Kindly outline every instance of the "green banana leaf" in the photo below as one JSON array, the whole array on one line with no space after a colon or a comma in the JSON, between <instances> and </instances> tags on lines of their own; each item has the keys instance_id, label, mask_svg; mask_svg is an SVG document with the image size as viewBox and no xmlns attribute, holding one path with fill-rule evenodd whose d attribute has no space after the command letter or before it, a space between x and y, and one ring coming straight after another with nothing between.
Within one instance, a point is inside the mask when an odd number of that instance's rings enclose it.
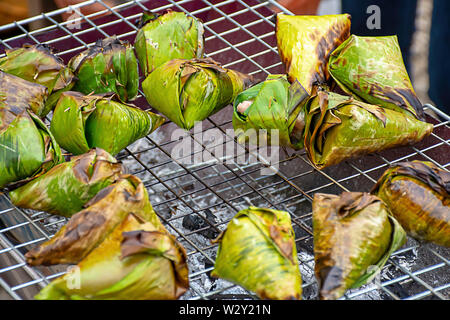
<instances>
[{"instance_id":1,"label":"green banana leaf","mask_svg":"<svg viewBox=\"0 0 450 320\"><path fill-rule=\"evenodd\" d=\"M189 16L182 12L178 12L167 10L164 14L160 15L149 11L143 13L138 32L134 44L142 72L146 78L154 69L167 62L174 59L185 59L202 58L204 51L204 31L202 22L197 18Z\"/></svg>"},{"instance_id":2,"label":"green banana leaf","mask_svg":"<svg viewBox=\"0 0 450 320\"><path fill-rule=\"evenodd\" d=\"M21 48L7 49L6 56L0 59L0 70L16 76L33 83L39 84L45 86L48 90L49 97L44 106L38 109L32 109L39 117L44 117L53 109L61 93L71 89L74 84L74 75L70 69L64 64L63 60L56 56L50 47L42 44L36 45L25 45Z\"/></svg>"},{"instance_id":3,"label":"green banana leaf","mask_svg":"<svg viewBox=\"0 0 450 320\"><path fill-rule=\"evenodd\" d=\"M315 94L315 85L323 85L329 83L330 77L328 72L327 65L330 55L336 48L350 36L351 17L347 14L312 16L308 15L302 16L292 16L279 13L276 19L276 35L279 54L287 72L288 78L291 83L297 79L309 94Z\"/></svg>"},{"instance_id":4,"label":"green banana leaf","mask_svg":"<svg viewBox=\"0 0 450 320\"><path fill-rule=\"evenodd\" d=\"M431 133L434 125L420 121L403 113L358 101L350 97L320 90L314 98L310 99L305 108L305 148L312 164L319 169L339 163L345 160L399 146L409 145L419 142Z\"/></svg>"},{"instance_id":5,"label":"green banana leaf","mask_svg":"<svg viewBox=\"0 0 450 320\"><path fill-rule=\"evenodd\" d=\"M87 153L80 156L73 157L70 161L55 166L46 173L26 184L14 190L9 193L12 203L18 207L48 212L49 213L63 216L70 217L75 213L82 210L84 205L91 199L101 190L115 182L123 172L122 165L108 153L101 149L93 149Z\"/></svg>"},{"instance_id":6,"label":"green banana leaf","mask_svg":"<svg viewBox=\"0 0 450 320\"><path fill-rule=\"evenodd\" d=\"M254 130L255 135L259 136L260 131L266 131L266 141L257 141L257 144L262 144L266 145L276 143L281 146L287 146L297 150L303 148L304 118L303 102L307 99L308 95L303 87L296 81L291 85L288 81L285 75L269 75L266 80L244 91L238 95L234 101L233 126L239 143L252 142L252 135L249 133Z\"/></svg>"},{"instance_id":7,"label":"green banana leaf","mask_svg":"<svg viewBox=\"0 0 450 320\"><path fill-rule=\"evenodd\" d=\"M27 263L32 266L43 265L68 264L75 264L80 262L108 236L125 218L130 212L143 221L151 223L158 228L161 232L165 232L165 228L160 222L149 201L147 191L141 180L134 176L130 175L123 175L117 182L103 189L94 196L90 201L85 204L85 209L73 215L67 223L48 241L32 249L25 255Z\"/></svg>"},{"instance_id":8,"label":"green banana leaf","mask_svg":"<svg viewBox=\"0 0 450 320\"><path fill-rule=\"evenodd\" d=\"M142 83L142 87L147 100L151 106L166 116L180 127L188 130L192 128L196 121L202 121L232 102L238 94L247 88L253 82L252 78L239 72L224 68L218 63L210 59L194 59L190 60L174 59L155 69Z\"/></svg>"},{"instance_id":9,"label":"green banana leaf","mask_svg":"<svg viewBox=\"0 0 450 320\"><path fill-rule=\"evenodd\" d=\"M138 63L133 48L129 43L120 41L117 37L111 37L99 40L90 48L73 57L68 64L78 78L72 90L88 94L115 93L122 102L134 100L137 95L139 87L139 76Z\"/></svg>"},{"instance_id":10,"label":"green banana leaf","mask_svg":"<svg viewBox=\"0 0 450 320\"><path fill-rule=\"evenodd\" d=\"M166 120L161 116L148 111L142 110L133 105L116 101L115 96L95 95L85 96L79 93L71 91L63 93L55 108L50 128L56 139L62 148L76 155L83 154L96 147L103 149L114 156L126 147L141 138L151 133L159 127Z\"/></svg>"},{"instance_id":11,"label":"green banana leaf","mask_svg":"<svg viewBox=\"0 0 450 320\"><path fill-rule=\"evenodd\" d=\"M102 243L77 265L75 272L70 272L56 279L43 289L35 298L39 300L131 300L159 300L176 299L186 291L189 285L188 275L187 258L185 250L169 233L159 231L158 227L149 222L143 222L133 214L128 214L126 218L104 239Z\"/></svg>"},{"instance_id":12,"label":"green banana leaf","mask_svg":"<svg viewBox=\"0 0 450 320\"><path fill-rule=\"evenodd\" d=\"M56 165L64 161L60 148L53 136L40 118L33 113L27 108L17 107L24 104L20 95L17 95L17 103L4 103L10 99L0 99L0 188L7 187L12 189L22 184L43 174Z\"/></svg>"},{"instance_id":13,"label":"green banana leaf","mask_svg":"<svg viewBox=\"0 0 450 320\"><path fill-rule=\"evenodd\" d=\"M11 109L20 110L30 109L35 115L42 115L48 95L48 90L46 87L39 84L33 83L16 76L0 71L0 101Z\"/></svg>"},{"instance_id":14,"label":"green banana leaf","mask_svg":"<svg viewBox=\"0 0 450 320\"><path fill-rule=\"evenodd\" d=\"M330 57L328 67L329 72L341 89L363 101L407 114L420 120L424 120L423 107L416 95L404 64L401 51L398 43L397 36L373 37L361 37L353 35L332 52Z\"/></svg>"},{"instance_id":15,"label":"green banana leaf","mask_svg":"<svg viewBox=\"0 0 450 320\"><path fill-rule=\"evenodd\" d=\"M401 162L397 163L385 171L373 188L372 192L381 198L389 207L393 215L403 227L408 234L418 240L432 242L441 246L450 247L450 173L441 169L432 163L424 161L413 161L411 162Z\"/></svg>"},{"instance_id":16,"label":"green banana leaf","mask_svg":"<svg viewBox=\"0 0 450 320\"><path fill-rule=\"evenodd\" d=\"M302 289L302 282L298 264L294 232L292 228L290 217L287 212L263 208L249 207L248 209L242 210L231 220L225 232L217 239L219 246L212 276L219 277L242 286L248 290L255 292L262 299L284 300L289 299L301 299Z\"/></svg>"},{"instance_id":17,"label":"green banana leaf","mask_svg":"<svg viewBox=\"0 0 450 320\"><path fill-rule=\"evenodd\" d=\"M406 241L406 233L394 218L390 214L388 207L377 196L359 192L344 192L340 196L316 193L313 200L313 226L315 265L315 274L319 284L319 297L323 300L331 300L338 299L349 289L358 287L372 280L379 272L393 252L402 246Z\"/></svg>"}]
</instances>

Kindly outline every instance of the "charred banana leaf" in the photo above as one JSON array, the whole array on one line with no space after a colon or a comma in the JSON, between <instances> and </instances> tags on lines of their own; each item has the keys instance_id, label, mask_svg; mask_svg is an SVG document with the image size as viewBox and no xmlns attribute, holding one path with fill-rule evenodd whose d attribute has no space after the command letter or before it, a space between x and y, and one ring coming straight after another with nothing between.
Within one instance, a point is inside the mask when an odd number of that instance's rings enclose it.
<instances>
[{"instance_id":1,"label":"charred banana leaf","mask_svg":"<svg viewBox=\"0 0 450 320\"><path fill-rule=\"evenodd\" d=\"M265 141L256 141L256 144L261 144L265 145L277 143L277 145L290 147L294 149L299 149L303 148L304 120L304 114L303 103L309 96L297 80L291 85L288 81L285 75L269 75L266 80L246 90L238 95L234 102L233 126L240 143L250 140L252 142L252 135L257 138L253 140L259 140L260 133L264 132Z\"/></svg>"},{"instance_id":2,"label":"charred banana leaf","mask_svg":"<svg viewBox=\"0 0 450 320\"><path fill-rule=\"evenodd\" d=\"M319 285L319 293L320 299L331 300L339 298L350 288L356 288L372 280L384 265L392 253L403 245L406 240L406 234L398 222L391 216L385 204L377 197L367 193L351 192L345 192L339 196L315 193L313 204L313 227L315 262L315 272Z\"/></svg>"},{"instance_id":3,"label":"charred banana leaf","mask_svg":"<svg viewBox=\"0 0 450 320\"><path fill-rule=\"evenodd\" d=\"M37 45L25 45L21 48L9 49L6 50L6 56L0 59L0 70L16 76L28 81L45 86L47 88L49 96L45 103L44 107L34 111L38 116L43 117L47 115L54 107L62 92L70 90L74 84L74 73L64 63L62 59L56 56L51 48L42 44Z\"/></svg>"},{"instance_id":4,"label":"charred banana leaf","mask_svg":"<svg viewBox=\"0 0 450 320\"><path fill-rule=\"evenodd\" d=\"M93 149L87 153L80 156L73 157L71 161L60 164L54 167L45 174L14 190L9 193L12 203L19 207L47 212L53 214L69 217L75 213L82 210L84 205L91 199L101 190L115 182L122 173L123 169L121 164L114 158L102 149Z\"/></svg>"},{"instance_id":5,"label":"charred banana leaf","mask_svg":"<svg viewBox=\"0 0 450 320\"><path fill-rule=\"evenodd\" d=\"M302 289L302 281L298 265L295 238L288 212L262 208L250 207L248 209L242 210L231 220L225 232L218 238L219 246L214 268L211 275L222 278L242 286L248 290L255 292L262 299L282 300L291 299L301 299Z\"/></svg>"},{"instance_id":6,"label":"charred banana leaf","mask_svg":"<svg viewBox=\"0 0 450 320\"><path fill-rule=\"evenodd\" d=\"M394 147L415 144L433 132L433 125L416 119L400 112L361 102L350 97L320 90L317 96L309 100L306 107L305 126L305 149L313 165L320 169L348 159Z\"/></svg>"},{"instance_id":7,"label":"charred banana leaf","mask_svg":"<svg viewBox=\"0 0 450 320\"><path fill-rule=\"evenodd\" d=\"M0 188L7 187L11 189L34 178L46 172L56 165L64 161L60 148L53 136L40 118L33 113L27 108L22 107L26 102L22 100L22 96L18 95L17 102L12 102L9 97L4 100L0 99Z\"/></svg>"},{"instance_id":8,"label":"charred banana leaf","mask_svg":"<svg viewBox=\"0 0 450 320\"><path fill-rule=\"evenodd\" d=\"M17 110L21 110L30 109L35 114L39 116L43 114L48 96L48 90L46 87L36 83L30 82L19 77L0 71L0 99L4 105L8 106Z\"/></svg>"},{"instance_id":9,"label":"charred banana leaf","mask_svg":"<svg viewBox=\"0 0 450 320\"><path fill-rule=\"evenodd\" d=\"M315 94L315 85L323 85L327 83L330 78L327 68L327 64L331 53L350 36L351 17L347 14L315 16L292 16L278 13L276 23L276 34L278 49L281 59L284 64L290 82L298 80L309 94Z\"/></svg>"},{"instance_id":10,"label":"charred banana leaf","mask_svg":"<svg viewBox=\"0 0 450 320\"><path fill-rule=\"evenodd\" d=\"M140 23L138 32L135 41L135 47L142 73L146 77L155 69L161 65L173 59L185 59L202 58L204 50L204 31L202 23L197 18L188 16L182 12L168 11L161 15L150 12L144 12Z\"/></svg>"},{"instance_id":11,"label":"charred banana leaf","mask_svg":"<svg viewBox=\"0 0 450 320\"><path fill-rule=\"evenodd\" d=\"M431 162L414 161L410 162L401 162L386 170L375 186L372 192L380 197L389 207L391 212L409 235L416 239L435 243L443 246L450 247L450 173L440 169Z\"/></svg>"},{"instance_id":12,"label":"charred banana leaf","mask_svg":"<svg viewBox=\"0 0 450 320\"><path fill-rule=\"evenodd\" d=\"M105 238L103 242L84 259L70 272L52 282L39 293L35 298L39 300L83 300L87 299L98 300L161 300L176 299L186 291L189 285L188 278L187 256L184 249L170 234L163 232L156 226L149 222L144 222L133 214L128 214L122 222Z\"/></svg>"},{"instance_id":13,"label":"charred banana leaf","mask_svg":"<svg viewBox=\"0 0 450 320\"><path fill-rule=\"evenodd\" d=\"M115 37L111 37L102 40L98 40L95 45L72 58L69 62L69 66L74 72L78 79L73 90L88 94L115 93L124 102L134 100L137 95L139 87L139 76L138 63L133 48L129 43L121 41Z\"/></svg>"},{"instance_id":14,"label":"charred banana leaf","mask_svg":"<svg viewBox=\"0 0 450 320\"><path fill-rule=\"evenodd\" d=\"M149 201L147 192L142 182L137 177L130 175L124 175L115 183L103 189L88 202L83 210L73 215L66 225L63 226L50 240L31 250L25 256L28 264L33 265L75 264L80 262L108 236L125 218L130 212L137 216L142 220L151 223L164 233L165 229L156 215Z\"/></svg>"},{"instance_id":15,"label":"charred banana leaf","mask_svg":"<svg viewBox=\"0 0 450 320\"><path fill-rule=\"evenodd\" d=\"M55 108L50 128L56 139L62 148L76 155L83 154L96 147L103 149L114 156L127 146L157 129L165 120L162 116L153 113L149 111L144 111L130 104L125 104L116 100L114 96L91 95L85 96L79 93L70 91L63 93Z\"/></svg>"},{"instance_id":16,"label":"charred banana leaf","mask_svg":"<svg viewBox=\"0 0 450 320\"><path fill-rule=\"evenodd\" d=\"M188 130L192 128L196 121L201 121L213 114L232 102L238 94L247 88L253 82L250 77L239 72L224 68L219 64L211 59L196 59L190 60L174 59L162 65L153 71L144 81L142 85L144 93L150 105L162 113L175 123L180 127Z\"/></svg>"},{"instance_id":17,"label":"charred banana leaf","mask_svg":"<svg viewBox=\"0 0 450 320\"><path fill-rule=\"evenodd\" d=\"M407 114L420 120L424 120L423 107L416 95L404 64L398 41L396 36L374 37L361 37L353 35L334 51L330 57L328 66L329 72L341 89L363 101Z\"/></svg>"}]
</instances>

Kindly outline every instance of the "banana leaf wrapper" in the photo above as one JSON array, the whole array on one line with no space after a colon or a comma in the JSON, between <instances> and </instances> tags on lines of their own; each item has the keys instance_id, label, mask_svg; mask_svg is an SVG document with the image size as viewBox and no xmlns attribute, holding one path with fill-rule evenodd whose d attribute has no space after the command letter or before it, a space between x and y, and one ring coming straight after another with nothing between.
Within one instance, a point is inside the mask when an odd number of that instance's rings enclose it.
<instances>
[{"instance_id":1,"label":"banana leaf wrapper","mask_svg":"<svg viewBox=\"0 0 450 320\"><path fill-rule=\"evenodd\" d=\"M242 210L232 219L224 233L217 239L219 246L212 276L225 279L256 293L262 299L280 300L301 299L302 289L302 281L298 265L295 238L289 214L283 211L253 207Z\"/></svg>"},{"instance_id":2,"label":"banana leaf wrapper","mask_svg":"<svg viewBox=\"0 0 450 320\"><path fill-rule=\"evenodd\" d=\"M256 144L268 145L275 141L278 145L290 147L297 150L303 148L304 116L303 102L307 99L308 95L305 90L297 80L291 85L288 81L285 75L269 75L266 80L244 91L238 95L234 101L233 126L239 142L244 143L253 139L250 133L253 129L257 137ZM241 105L249 102L248 108L244 110L240 110ZM265 141L258 141L262 130L264 133Z\"/></svg>"},{"instance_id":3,"label":"banana leaf wrapper","mask_svg":"<svg viewBox=\"0 0 450 320\"><path fill-rule=\"evenodd\" d=\"M122 102L130 101L135 99L137 95L139 87L139 75L138 62L133 48L129 43L121 41L115 37L112 37L104 39L98 40L95 45L75 56L70 60L68 65L78 78L72 90L88 94L116 93Z\"/></svg>"},{"instance_id":4,"label":"banana leaf wrapper","mask_svg":"<svg viewBox=\"0 0 450 320\"><path fill-rule=\"evenodd\" d=\"M331 54L328 66L329 72L341 89L363 101L401 112L424 121L423 106L417 97L404 64L401 51L398 43L397 36L373 37L361 37L352 35Z\"/></svg>"},{"instance_id":5,"label":"banana leaf wrapper","mask_svg":"<svg viewBox=\"0 0 450 320\"><path fill-rule=\"evenodd\" d=\"M73 72L64 64L63 60L55 55L50 47L42 44L37 45L25 45L21 48L7 49L6 56L0 59L0 70L18 77L33 83L39 84L46 87L49 95L42 106L38 108L32 108L35 114L41 117L46 116L54 107L61 93L65 91L70 90L73 86L75 81Z\"/></svg>"},{"instance_id":6,"label":"banana leaf wrapper","mask_svg":"<svg viewBox=\"0 0 450 320\"><path fill-rule=\"evenodd\" d=\"M194 17L188 16L184 13L169 10L161 15L147 11L143 15L139 25L139 29L134 44L141 69L145 77L149 75L153 70L167 62L174 59L186 59L203 58L204 48L204 30L202 22Z\"/></svg>"},{"instance_id":7,"label":"banana leaf wrapper","mask_svg":"<svg viewBox=\"0 0 450 320\"><path fill-rule=\"evenodd\" d=\"M4 101L0 99L0 188L7 187L12 189L31 180L43 174L56 165L65 161L60 148L53 136L41 119L27 108L18 107L21 103L21 96L17 95L18 103L10 103L9 98Z\"/></svg>"},{"instance_id":8,"label":"banana leaf wrapper","mask_svg":"<svg viewBox=\"0 0 450 320\"><path fill-rule=\"evenodd\" d=\"M55 108L50 128L56 139L62 148L76 155L84 154L93 148L100 148L108 152L114 156L126 147L141 138L151 133L159 127L165 121L164 117L151 112L142 110L131 104L126 104L116 100L115 96L95 95L91 95L85 96L79 93L70 91L63 93Z\"/></svg>"},{"instance_id":9,"label":"banana leaf wrapper","mask_svg":"<svg viewBox=\"0 0 450 320\"><path fill-rule=\"evenodd\" d=\"M180 127L188 130L192 128L196 121L201 121L233 102L237 95L251 85L253 81L251 77L236 71L224 68L218 63L210 59L194 59L190 60L174 59L162 65L153 71L142 83L142 87L147 100L151 106L166 116Z\"/></svg>"},{"instance_id":10,"label":"banana leaf wrapper","mask_svg":"<svg viewBox=\"0 0 450 320\"><path fill-rule=\"evenodd\" d=\"M16 110L23 110L28 109L38 116L42 114L48 97L48 89L44 86L28 81L16 76L0 71L0 99L4 105L5 105Z\"/></svg>"},{"instance_id":11,"label":"banana leaf wrapper","mask_svg":"<svg viewBox=\"0 0 450 320\"><path fill-rule=\"evenodd\" d=\"M434 125L420 121L403 113L358 101L352 97L344 96L331 92L319 91L317 96L311 99L306 107L305 115L305 149L313 165L319 169L339 163L345 160L399 146L411 145L420 141L431 134Z\"/></svg>"},{"instance_id":12,"label":"banana leaf wrapper","mask_svg":"<svg viewBox=\"0 0 450 320\"><path fill-rule=\"evenodd\" d=\"M290 82L299 81L309 94L315 94L315 86L327 84L330 79L327 63L332 52L350 36L351 17L347 14L312 16L307 15L303 16L292 16L279 13L276 19L276 34L278 50L282 61L285 67Z\"/></svg>"},{"instance_id":13,"label":"banana leaf wrapper","mask_svg":"<svg viewBox=\"0 0 450 320\"><path fill-rule=\"evenodd\" d=\"M74 214L82 210L84 205L100 191L118 180L123 171L123 167L118 161L105 151L101 149L93 149L87 153L80 156L73 157L70 161L55 166L46 173L26 184L14 190L9 193L12 203L18 207L39 211L43 211L61 216L70 217Z\"/></svg>"},{"instance_id":14,"label":"banana leaf wrapper","mask_svg":"<svg viewBox=\"0 0 450 320\"><path fill-rule=\"evenodd\" d=\"M170 234L160 231L158 227L149 222L145 222L131 213L107 236L103 242L78 264L75 272L66 274L52 282L39 293L35 298L39 300L166 300L176 299L186 291L189 285L188 276L187 257L184 249Z\"/></svg>"},{"instance_id":15,"label":"banana leaf wrapper","mask_svg":"<svg viewBox=\"0 0 450 320\"><path fill-rule=\"evenodd\" d=\"M357 288L366 283L370 282L379 272L393 252L402 246L406 241L406 234L398 222L391 216L387 207L378 197L366 193L354 192L345 192L339 196L316 193L313 202L313 227L315 262L315 273L319 286L319 297L323 300L334 300L342 296L348 289Z\"/></svg>"},{"instance_id":16,"label":"banana leaf wrapper","mask_svg":"<svg viewBox=\"0 0 450 320\"><path fill-rule=\"evenodd\" d=\"M166 230L160 222L149 201L147 192L141 180L134 176L130 175L123 175L117 182L103 189L94 196L90 201L85 204L85 208L81 211L73 215L67 223L48 241L32 249L25 255L27 263L32 266L43 265L68 264L76 264L80 262L108 236L126 217L130 213L132 213L144 221L150 222L162 232Z\"/></svg>"},{"instance_id":17,"label":"banana leaf wrapper","mask_svg":"<svg viewBox=\"0 0 450 320\"><path fill-rule=\"evenodd\" d=\"M450 247L450 173L439 168L431 162L419 161L414 161L410 162L401 162L396 164L384 172L371 192L380 197L390 209L392 213L408 234L414 238L423 241L432 242L445 247Z\"/></svg>"}]
</instances>

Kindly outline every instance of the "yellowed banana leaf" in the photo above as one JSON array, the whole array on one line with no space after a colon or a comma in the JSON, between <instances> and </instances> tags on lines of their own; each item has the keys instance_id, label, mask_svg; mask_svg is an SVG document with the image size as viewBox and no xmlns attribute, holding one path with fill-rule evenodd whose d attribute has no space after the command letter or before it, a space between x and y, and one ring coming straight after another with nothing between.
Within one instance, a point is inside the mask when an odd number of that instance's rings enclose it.
<instances>
[{"instance_id":1,"label":"yellowed banana leaf","mask_svg":"<svg viewBox=\"0 0 450 320\"><path fill-rule=\"evenodd\" d=\"M432 133L433 125L419 120L400 112L365 103L348 96L343 96L336 93L319 90L317 96L309 100L305 108L305 148L309 158L313 165L320 169L339 163L345 160L399 146L411 145L420 141Z\"/></svg>"},{"instance_id":2,"label":"yellowed banana leaf","mask_svg":"<svg viewBox=\"0 0 450 320\"><path fill-rule=\"evenodd\" d=\"M176 299L186 291L189 285L187 259L185 249L169 234L162 231L159 226L143 220L130 212L119 225L90 253L70 272L54 280L37 295L35 299L44 300L105 300L159 300Z\"/></svg>"},{"instance_id":3,"label":"yellowed banana leaf","mask_svg":"<svg viewBox=\"0 0 450 320\"><path fill-rule=\"evenodd\" d=\"M123 175L122 178L115 183L103 189L85 205L85 209L77 213L48 241L30 250L25 256L28 264L34 265L75 264L81 261L107 237L125 218L130 213L134 214L144 221L147 221L160 228L163 232L165 229L154 212L148 198L148 194L141 180L134 176L130 175Z\"/></svg>"},{"instance_id":4,"label":"yellowed banana leaf","mask_svg":"<svg viewBox=\"0 0 450 320\"><path fill-rule=\"evenodd\" d=\"M44 211L53 214L69 217L75 213L82 210L84 205L101 190L106 187L115 182L123 172L123 168L121 164L107 152L101 149L92 149L87 153L80 156L73 157L70 161L65 162L54 167L44 174L24 185L14 190L9 193L12 202L15 206L40 211Z\"/></svg>"},{"instance_id":5,"label":"yellowed banana leaf","mask_svg":"<svg viewBox=\"0 0 450 320\"><path fill-rule=\"evenodd\" d=\"M255 292L262 299L284 300L301 299L302 289L302 282L297 259L297 254L295 242L295 235L293 231L289 214L284 211L262 208L251 207L238 212L218 239L219 246L212 276L219 277L240 285L248 290Z\"/></svg>"},{"instance_id":6,"label":"yellowed banana leaf","mask_svg":"<svg viewBox=\"0 0 450 320\"><path fill-rule=\"evenodd\" d=\"M402 246L406 240L406 234L400 225L390 214L388 209L381 199L368 193L352 192L344 192L340 196L316 193L313 202L313 226L314 240L315 272L319 285L319 298L325 300L339 299L349 288L356 288L372 280L379 272L393 252Z\"/></svg>"},{"instance_id":7,"label":"yellowed banana leaf","mask_svg":"<svg viewBox=\"0 0 450 320\"><path fill-rule=\"evenodd\" d=\"M330 78L328 71L328 61L331 54L336 48L350 36L350 28L351 24L350 15L346 14L314 16L309 15L299 16L294 16L278 13L276 23L276 34L278 49L281 59L284 64L289 80L291 83L297 79L309 94L315 94L315 85L323 85L327 83Z\"/></svg>"},{"instance_id":8,"label":"yellowed banana leaf","mask_svg":"<svg viewBox=\"0 0 450 320\"><path fill-rule=\"evenodd\" d=\"M424 161L414 161L410 162L400 162L395 164L384 172L371 192L380 197L389 207L392 213L408 234L416 239L435 243L442 246L450 247L450 173L441 169L432 163Z\"/></svg>"}]
</instances>

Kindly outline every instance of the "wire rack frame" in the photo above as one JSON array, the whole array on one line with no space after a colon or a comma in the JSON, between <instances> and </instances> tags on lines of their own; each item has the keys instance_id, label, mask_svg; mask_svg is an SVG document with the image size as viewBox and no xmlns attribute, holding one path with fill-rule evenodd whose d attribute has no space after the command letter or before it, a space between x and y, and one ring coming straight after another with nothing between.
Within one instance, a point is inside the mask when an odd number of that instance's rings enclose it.
<instances>
[{"instance_id":1,"label":"wire rack frame","mask_svg":"<svg viewBox=\"0 0 450 320\"><path fill-rule=\"evenodd\" d=\"M185 135L192 143L194 150L188 157L200 157L201 161L186 162L186 155L179 157L173 155L172 151L179 141L170 135L176 127L170 121L152 134L125 149L118 156L131 173L141 178L148 191L153 207L168 229L187 248L191 287L183 299L255 299L254 295L233 284L210 278L217 248L210 240L223 230L237 211L250 205L270 207L290 212L292 218L303 281L303 298L317 299L317 285L314 275L314 263L312 247L311 203L314 192L368 191L387 167L396 162L415 159L431 161L448 172L450 148L450 118L432 105L426 105L424 109L433 111L440 119L427 117L434 125L434 133L416 146L399 148L353 160L319 171L311 165L304 151L296 152L281 150L279 161L271 163L251 147L238 145L230 129L229 107L204 121L202 132L192 130ZM0 41L3 50L27 42L48 44L59 49L58 55L65 60L94 44L97 39L115 35L120 39L132 42L137 30L135 23L145 9L159 12L168 9L184 12L202 19L205 26L206 55L221 62L224 66L248 73L262 80L269 74L283 72L275 41L273 14L269 7L275 7L287 14L293 14L274 1L234 0L129 1L111 8L103 0L92 0L0 27L0 32L14 31L18 34ZM26 265L23 254L30 248L49 239L65 223L66 219L14 207L4 193L0 198L0 287L4 289L9 299L29 299L48 283L66 272L66 267L33 268ZM358 289L348 291L342 299L448 299L450 288L448 249L428 244L422 244L410 239L407 244L392 255L383 269L379 279ZM95 3L102 5L105 9L85 16L80 9ZM27 26L34 21L45 21L49 26L31 32ZM230 145L235 151L233 156L224 157L219 148L224 144ZM60 14L73 12L78 15L71 21L59 22ZM145 109L149 107L140 93L135 104ZM221 136L218 142L204 140L212 132ZM271 174L261 175L262 168L273 169ZM83 28L74 30L71 26L79 21ZM194 220L195 228L185 226L189 219Z\"/></svg>"}]
</instances>

